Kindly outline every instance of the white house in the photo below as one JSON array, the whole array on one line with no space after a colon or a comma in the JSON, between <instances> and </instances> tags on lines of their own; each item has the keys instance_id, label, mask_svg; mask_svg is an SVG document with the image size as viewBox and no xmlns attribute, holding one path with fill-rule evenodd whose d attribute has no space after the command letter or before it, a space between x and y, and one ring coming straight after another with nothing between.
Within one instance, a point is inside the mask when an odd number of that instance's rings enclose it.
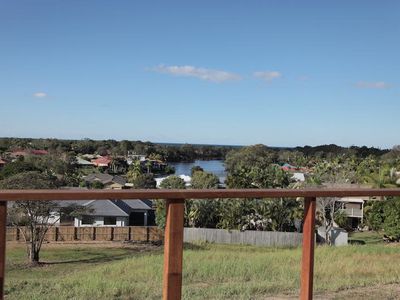
<instances>
[{"instance_id":1,"label":"white house","mask_svg":"<svg viewBox=\"0 0 400 300\"><path fill-rule=\"evenodd\" d=\"M77 227L86 226L149 226L155 224L155 216L151 200L142 199L125 199L123 200L93 200L59 201L60 209L60 215L59 222L55 225L73 225ZM62 210L72 205L79 206L83 206L85 209L84 215L77 217L72 217L68 215L63 215Z\"/></svg>"}]
</instances>

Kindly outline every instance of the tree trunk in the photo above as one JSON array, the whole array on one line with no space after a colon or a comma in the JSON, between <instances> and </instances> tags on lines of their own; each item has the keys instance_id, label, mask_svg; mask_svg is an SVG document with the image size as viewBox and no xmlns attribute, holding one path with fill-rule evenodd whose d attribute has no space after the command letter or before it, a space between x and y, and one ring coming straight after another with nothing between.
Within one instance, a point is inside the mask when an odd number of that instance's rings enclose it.
<instances>
[{"instance_id":1,"label":"tree trunk","mask_svg":"<svg viewBox=\"0 0 400 300\"><path fill-rule=\"evenodd\" d=\"M36 265L39 264L39 252L34 242L30 244L29 251L29 258L30 262L32 265Z\"/></svg>"}]
</instances>

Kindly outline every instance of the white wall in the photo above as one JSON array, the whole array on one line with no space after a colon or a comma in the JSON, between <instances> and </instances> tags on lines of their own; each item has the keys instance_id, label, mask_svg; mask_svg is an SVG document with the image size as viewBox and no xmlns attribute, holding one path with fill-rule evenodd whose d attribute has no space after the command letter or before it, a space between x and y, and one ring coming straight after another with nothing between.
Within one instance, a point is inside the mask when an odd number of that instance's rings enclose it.
<instances>
[{"instance_id":1,"label":"white wall","mask_svg":"<svg viewBox=\"0 0 400 300\"><path fill-rule=\"evenodd\" d=\"M102 216L95 216L94 219L94 223L92 224L82 224L82 219L80 218L75 218L74 225L76 227L95 226L118 227L123 226L127 226L129 222L129 219L126 217L117 217L116 220L116 225L104 225L104 217Z\"/></svg>"}]
</instances>

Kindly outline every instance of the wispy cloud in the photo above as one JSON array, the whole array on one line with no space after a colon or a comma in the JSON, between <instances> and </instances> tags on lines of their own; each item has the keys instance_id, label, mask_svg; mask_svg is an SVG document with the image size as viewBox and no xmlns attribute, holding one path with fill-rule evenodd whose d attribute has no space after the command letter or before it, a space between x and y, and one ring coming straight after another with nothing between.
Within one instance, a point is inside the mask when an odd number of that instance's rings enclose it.
<instances>
[{"instance_id":1,"label":"wispy cloud","mask_svg":"<svg viewBox=\"0 0 400 300\"><path fill-rule=\"evenodd\" d=\"M282 75L280 72L276 71L258 71L253 73L253 76L264 80L268 82L273 81L271 80L277 79L282 77Z\"/></svg>"},{"instance_id":2,"label":"wispy cloud","mask_svg":"<svg viewBox=\"0 0 400 300\"><path fill-rule=\"evenodd\" d=\"M240 80L241 76L237 74L225 71L219 70L209 69L196 67L188 65L180 66L172 66L160 65L149 70L161 73L171 74L177 76L194 77L203 80L215 82L222 82L227 81Z\"/></svg>"},{"instance_id":3,"label":"wispy cloud","mask_svg":"<svg viewBox=\"0 0 400 300\"><path fill-rule=\"evenodd\" d=\"M354 85L358 88L371 89L387 89L391 87L391 84L389 84L385 82L382 81L372 82L359 81Z\"/></svg>"},{"instance_id":4,"label":"wispy cloud","mask_svg":"<svg viewBox=\"0 0 400 300\"><path fill-rule=\"evenodd\" d=\"M33 97L38 98L44 98L48 96L47 93L43 92L37 92L33 94Z\"/></svg>"}]
</instances>

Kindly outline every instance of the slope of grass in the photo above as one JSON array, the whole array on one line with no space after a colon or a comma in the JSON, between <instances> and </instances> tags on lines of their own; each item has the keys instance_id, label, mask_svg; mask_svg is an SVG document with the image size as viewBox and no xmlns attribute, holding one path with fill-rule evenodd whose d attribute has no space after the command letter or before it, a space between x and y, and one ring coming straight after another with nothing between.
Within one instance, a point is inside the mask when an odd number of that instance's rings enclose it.
<instances>
[{"instance_id":1,"label":"slope of grass","mask_svg":"<svg viewBox=\"0 0 400 300\"><path fill-rule=\"evenodd\" d=\"M383 243L383 240L382 235L377 232L373 231L366 231L362 232L354 232L349 234L349 243L354 244L358 244L362 245L369 244L378 244Z\"/></svg>"},{"instance_id":2,"label":"slope of grass","mask_svg":"<svg viewBox=\"0 0 400 300\"><path fill-rule=\"evenodd\" d=\"M51 246L43 250L43 260L58 262L28 269L23 263L25 253L21 246L9 247L6 286L7 299L56 299L97 299L161 299L163 257L161 249L145 249L81 245L79 246ZM283 294L297 294L299 286L299 282L301 249L281 249L247 246L238 246L201 244L186 246L184 253L184 281L183 293L184 299L254 299ZM378 244L377 245L353 246L335 248L321 247L316 248L315 273L315 290L321 292L329 292L359 287L396 283L400 283L400 270L398 263L400 256L400 247Z\"/></svg>"}]
</instances>

